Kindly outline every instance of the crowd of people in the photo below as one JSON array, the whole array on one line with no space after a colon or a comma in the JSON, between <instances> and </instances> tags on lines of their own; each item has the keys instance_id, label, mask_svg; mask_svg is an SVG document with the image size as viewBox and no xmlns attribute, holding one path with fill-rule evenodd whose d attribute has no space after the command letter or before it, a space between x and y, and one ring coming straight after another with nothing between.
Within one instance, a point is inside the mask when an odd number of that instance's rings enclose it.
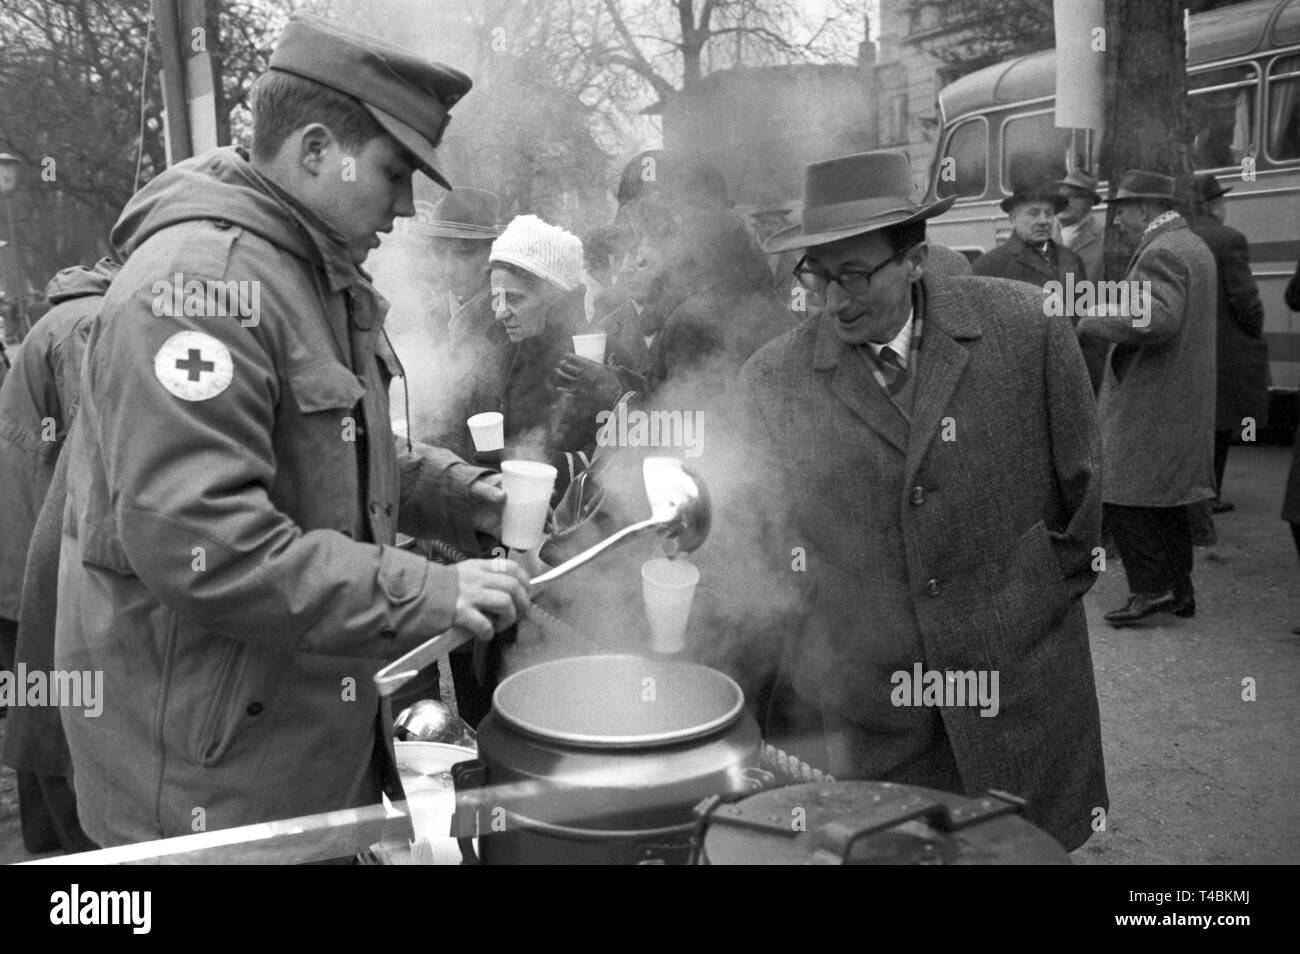
<instances>
[{"instance_id":1,"label":"crowd of people","mask_svg":"<svg viewBox=\"0 0 1300 954\"><path fill-rule=\"evenodd\" d=\"M619 408L709 413L716 439L697 464L717 492L713 560L742 566L717 586L760 587L787 612L747 649L743 677L765 734L836 777L887 780L975 794L996 787L1027 798L1029 818L1074 850L1107 800L1099 712L1082 601L1106 543L1121 557L1131 596L1105 619L1121 627L1158 615L1194 616L1193 544L1223 511L1223 459L1245 416L1262 420L1266 370L1260 306L1241 234L1222 223L1222 185L1207 176L1190 219L1170 177L1142 169L1125 173L1110 201L1135 250L1123 281L1145 290L1125 307L1052 314L1044 290L1100 280L1105 239L1092 214L1101 197L1087 171L1024 183L1004 203L1013 237L975 261L927 241L926 223L953 202L916 203L906 159L887 152L832 158L808 166L799 216L770 196L747 221L732 211L724 176L705 162L655 149L627 163L613 220L569 230L526 209L508 218L493 190L457 186L433 204L413 200L416 171L447 187L435 151L470 77L319 17L295 13L255 90L252 150L222 148L170 167L130 199L110 237L118 260L61 271L0 392L0 650L6 667L102 673L105 706L94 718L67 705L11 709L3 761L17 769L27 849L75 851L148 840L224 827L400 799L390 720L370 677L433 633L459 626L479 644L451 658L458 710L472 724L488 711L505 639L530 607L527 567L497 555L503 497L497 457L477 451L466 421L476 413L501 412L507 453L556 466L552 530L561 536L575 486L618 483L631 448L612 446L600 423ZM1002 695L996 719L971 706L899 706L891 675L913 669L999 672ZM159 309L158 283L255 283L259 294L213 309ZM362 265L402 219L400 263L415 289L391 309ZM389 399L418 377L437 377L439 399L396 409ZM1300 474L1293 465L1286 511L1300 552ZM574 335L604 333L604 360L576 354ZM433 362L408 361L412 339ZM437 676L410 691L437 693Z\"/></svg>"}]
</instances>

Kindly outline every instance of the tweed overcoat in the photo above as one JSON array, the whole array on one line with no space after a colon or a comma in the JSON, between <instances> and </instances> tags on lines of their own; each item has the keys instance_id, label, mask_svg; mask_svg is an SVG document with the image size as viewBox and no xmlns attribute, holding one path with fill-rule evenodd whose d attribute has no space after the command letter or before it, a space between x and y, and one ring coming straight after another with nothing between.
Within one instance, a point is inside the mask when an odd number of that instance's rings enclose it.
<instances>
[{"instance_id":1,"label":"tweed overcoat","mask_svg":"<svg viewBox=\"0 0 1300 954\"><path fill-rule=\"evenodd\" d=\"M1215 357L1218 284L1213 254L1179 216L1144 234L1124 279L1143 292L1149 314L1083 319L1079 326L1082 333L1113 342L1105 370L1098 408L1103 438L1103 500L1110 504L1145 507L1174 507L1214 497L1213 440L1215 409Z\"/></svg>"},{"instance_id":2,"label":"tweed overcoat","mask_svg":"<svg viewBox=\"0 0 1300 954\"><path fill-rule=\"evenodd\" d=\"M1067 320L1044 315L1042 292L1023 283L998 279L924 275L924 327L910 427L851 347L841 344L830 317L812 319L758 351L741 372L738 395L749 411L752 450L767 462L749 466L777 478L779 498L763 505L786 522L772 550L802 548L811 595L807 624L786 649L784 666L800 700L858 736L854 764L829 764L837 777L891 780L905 768L897 760L934 714L893 703L894 673L924 670L998 673L1000 700L995 716L969 705L940 707L941 722L967 793L1000 787L1029 799L1029 817L1072 849L1088 838L1094 810L1107 804L1097 700L1082 598L1094 582L1093 551L1100 536L1100 441L1087 371Z\"/></svg>"}]
</instances>

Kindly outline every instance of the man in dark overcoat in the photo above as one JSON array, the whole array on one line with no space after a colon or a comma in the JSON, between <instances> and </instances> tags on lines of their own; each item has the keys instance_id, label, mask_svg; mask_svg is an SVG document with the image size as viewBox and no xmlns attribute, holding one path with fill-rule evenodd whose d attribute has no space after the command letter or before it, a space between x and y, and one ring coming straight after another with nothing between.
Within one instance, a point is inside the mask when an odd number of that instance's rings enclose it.
<instances>
[{"instance_id":1,"label":"man in dark overcoat","mask_svg":"<svg viewBox=\"0 0 1300 954\"><path fill-rule=\"evenodd\" d=\"M1226 224L1225 196L1232 188L1222 186L1213 174L1207 173L1196 176L1203 211L1189 220L1192 231L1206 243L1214 256L1218 277L1216 360L1215 448L1214 461L1216 495L1213 506L1213 513L1229 512L1234 506L1221 498L1223 479L1231 438L1251 422L1262 427L1268 412L1268 348L1263 336L1264 311L1250 266L1249 245L1244 234Z\"/></svg>"},{"instance_id":2,"label":"man in dark overcoat","mask_svg":"<svg viewBox=\"0 0 1300 954\"><path fill-rule=\"evenodd\" d=\"M936 276L928 268L924 220L947 209L952 199L917 207L905 158L877 151L809 165L801 232L768 245L768 251L802 248L801 279L825 296L825 311L760 349L740 372L739 404L748 413L747 472L762 486L741 494L747 507L781 523L764 551L785 561L771 585L791 579L793 546L808 583L807 626L787 639L769 727L814 715L819 721L806 752L838 778L886 780L972 794L999 787L1029 799L1028 817L1073 850L1086 840L1107 806L1098 709L1082 597L1092 585L1101 518L1100 439L1087 371L1068 321L1046 313L1041 291L1024 283L991 278ZM902 692L918 669L949 685L981 677L998 686L982 708L946 694L938 701Z\"/></svg>"}]
</instances>

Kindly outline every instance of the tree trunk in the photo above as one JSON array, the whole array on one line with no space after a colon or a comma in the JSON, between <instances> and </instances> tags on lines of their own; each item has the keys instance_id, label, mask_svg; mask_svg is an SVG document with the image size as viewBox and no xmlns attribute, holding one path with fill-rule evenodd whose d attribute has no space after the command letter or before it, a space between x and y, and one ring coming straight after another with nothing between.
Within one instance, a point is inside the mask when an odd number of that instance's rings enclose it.
<instances>
[{"instance_id":1,"label":"tree trunk","mask_svg":"<svg viewBox=\"0 0 1300 954\"><path fill-rule=\"evenodd\" d=\"M1106 0L1106 124L1102 176L1109 181L1112 196L1125 170L1140 169L1175 177L1179 196L1193 196L1192 127L1187 96L1186 45L1184 22L1185 0ZM1119 229L1114 227L1115 206L1107 209L1106 278L1113 281L1122 278L1134 245L1122 237Z\"/></svg>"}]
</instances>

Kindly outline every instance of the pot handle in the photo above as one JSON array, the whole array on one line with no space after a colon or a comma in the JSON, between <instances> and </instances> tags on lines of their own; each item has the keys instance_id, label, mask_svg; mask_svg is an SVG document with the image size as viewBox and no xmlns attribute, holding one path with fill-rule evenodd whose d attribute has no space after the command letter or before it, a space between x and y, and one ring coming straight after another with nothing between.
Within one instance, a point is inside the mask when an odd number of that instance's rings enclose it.
<instances>
[{"instance_id":1,"label":"pot handle","mask_svg":"<svg viewBox=\"0 0 1300 954\"><path fill-rule=\"evenodd\" d=\"M462 864L478 865L482 863L474 848L474 839L478 834L479 794L487 782L486 765L478 758L453 764L451 771L456 801L451 833L456 839L462 855Z\"/></svg>"},{"instance_id":2,"label":"pot handle","mask_svg":"<svg viewBox=\"0 0 1300 954\"><path fill-rule=\"evenodd\" d=\"M882 818L875 812L862 817L851 817L842 821L832 821L820 827L814 834L815 856L819 863L847 864L854 844L863 838L913 820L921 819L938 830L950 833L1004 816L1021 815L1026 804L1024 799L1003 791L990 789L985 797L969 800L953 808L940 801L929 801L895 815Z\"/></svg>"}]
</instances>

